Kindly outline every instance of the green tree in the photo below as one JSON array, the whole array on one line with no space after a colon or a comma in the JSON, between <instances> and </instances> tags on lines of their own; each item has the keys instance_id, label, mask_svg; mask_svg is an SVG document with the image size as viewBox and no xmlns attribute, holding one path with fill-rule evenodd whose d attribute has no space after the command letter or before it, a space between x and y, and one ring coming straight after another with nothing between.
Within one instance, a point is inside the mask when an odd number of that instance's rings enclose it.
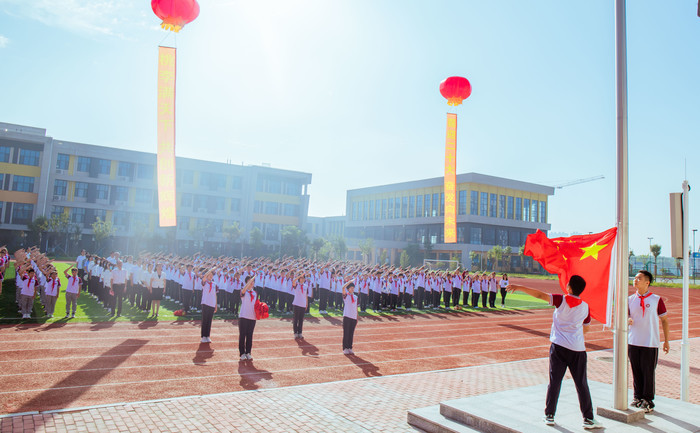
<instances>
[{"instance_id":1,"label":"green tree","mask_svg":"<svg viewBox=\"0 0 700 433\"><path fill-rule=\"evenodd\" d=\"M653 244L652 246L651 244L650 250L651 252L654 257L654 278L656 278L657 270L657 259L660 254L661 250L661 246L657 244Z\"/></svg>"},{"instance_id":2,"label":"green tree","mask_svg":"<svg viewBox=\"0 0 700 433\"><path fill-rule=\"evenodd\" d=\"M372 253L374 249L374 240L371 238L367 238L359 242L359 247L362 253L363 257L363 261L366 263L371 263Z\"/></svg>"},{"instance_id":3,"label":"green tree","mask_svg":"<svg viewBox=\"0 0 700 433\"><path fill-rule=\"evenodd\" d=\"M399 263L401 268L406 269L410 267L410 259L409 255L406 250L403 250L400 256L400 258Z\"/></svg>"},{"instance_id":4,"label":"green tree","mask_svg":"<svg viewBox=\"0 0 700 433\"><path fill-rule=\"evenodd\" d=\"M97 217L95 222L92 223L92 227L94 235L97 248L97 253L101 255L102 244L105 240L109 238L115 233L115 229L113 226L112 221L104 221L99 217Z\"/></svg>"},{"instance_id":5,"label":"green tree","mask_svg":"<svg viewBox=\"0 0 700 433\"><path fill-rule=\"evenodd\" d=\"M262 255L264 247L263 240L263 234L259 227L254 227L250 233L250 244L252 251L252 255L255 257Z\"/></svg>"},{"instance_id":6,"label":"green tree","mask_svg":"<svg viewBox=\"0 0 700 433\"><path fill-rule=\"evenodd\" d=\"M506 246L504 250L504 257L506 261L505 263L507 271L510 272L511 265L511 261L512 249L510 246Z\"/></svg>"},{"instance_id":7,"label":"green tree","mask_svg":"<svg viewBox=\"0 0 700 433\"><path fill-rule=\"evenodd\" d=\"M337 256L339 260L345 260L346 258L347 248L345 240L342 236L337 236L332 240L333 249Z\"/></svg>"},{"instance_id":8,"label":"green tree","mask_svg":"<svg viewBox=\"0 0 700 433\"><path fill-rule=\"evenodd\" d=\"M60 214L54 214L49 220L49 231L56 234L60 241L62 241L64 245L62 249L64 254L68 255L68 240L71 229L71 224L69 215L65 212L61 212Z\"/></svg>"},{"instance_id":9,"label":"green tree","mask_svg":"<svg viewBox=\"0 0 700 433\"><path fill-rule=\"evenodd\" d=\"M46 249L46 247L42 245L43 235L49 230L50 224L49 220L45 216L40 216L28 224L29 235L27 240L30 245L34 244L38 245L40 249Z\"/></svg>"},{"instance_id":10,"label":"green tree","mask_svg":"<svg viewBox=\"0 0 700 433\"><path fill-rule=\"evenodd\" d=\"M281 232L281 240L282 244L280 249L283 256L302 257L304 253L308 240L306 237L305 233L296 226L290 225L283 228Z\"/></svg>"},{"instance_id":11,"label":"green tree","mask_svg":"<svg viewBox=\"0 0 700 433\"><path fill-rule=\"evenodd\" d=\"M230 245L231 251L231 255L233 255L234 245L241 237L241 231L238 220L230 224L225 224L222 228L222 232L224 240Z\"/></svg>"},{"instance_id":12,"label":"green tree","mask_svg":"<svg viewBox=\"0 0 700 433\"><path fill-rule=\"evenodd\" d=\"M419 244L415 243L409 243L405 250L409 258L409 262L410 266L419 266L422 264L423 256L422 252L421 252Z\"/></svg>"},{"instance_id":13,"label":"green tree","mask_svg":"<svg viewBox=\"0 0 700 433\"><path fill-rule=\"evenodd\" d=\"M470 251L469 256L471 263L471 267L474 272L475 270L475 265L480 254L475 251ZM481 269L481 266L478 267Z\"/></svg>"},{"instance_id":14,"label":"green tree","mask_svg":"<svg viewBox=\"0 0 700 433\"><path fill-rule=\"evenodd\" d=\"M488 251L487 256L491 259L492 259L494 263L494 267L493 270L497 272L498 272L498 265L501 260L502 260L503 256L503 249L500 245L496 245Z\"/></svg>"},{"instance_id":15,"label":"green tree","mask_svg":"<svg viewBox=\"0 0 700 433\"><path fill-rule=\"evenodd\" d=\"M314 239L311 243L311 249L313 253L314 257L314 260L318 260L318 256L321 249L327 241L324 239L319 237L319 238Z\"/></svg>"},{"instance_id":16,"label":"green tree","mask_svg":"<svg viewBox=\"0 0 700 433\"><path fill-rule=\"evenodd\" d=\"M319 250L318 255L319 259L322 261L327 261L332 259L334 254L334 250L333 245L330 241L324 239L323 244Z\"/></svg>"},{"instance_id":17,"label":"green tree","mask_svg":"<svg viewBox=\"0 0 700 433\"><path fill-rule=\"evenodd\" d=\"M387 260L388 254L386 249L383 249L380 254L379 259L379 264L382 265L386 264Z\"/></svg>"},{"instance_id":18,"label":"green tree","mask_svg":"<svg viewBox=\"0 0 700 433\"><path fill-rule=\"evenodd\" d=\"M423 245L425 252L425 259L430 259L433 248L432 244L429 236L425 236L425 239Z\"/></svg>"}]
</instances>

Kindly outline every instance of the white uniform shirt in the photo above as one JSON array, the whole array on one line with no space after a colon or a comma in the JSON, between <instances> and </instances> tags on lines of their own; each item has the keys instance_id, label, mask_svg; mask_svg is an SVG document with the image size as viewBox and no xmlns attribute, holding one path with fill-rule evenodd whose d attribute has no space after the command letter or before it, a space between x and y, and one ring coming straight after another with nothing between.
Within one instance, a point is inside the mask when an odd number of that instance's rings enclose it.
<instances>
[{"instance_id":1,"label":"white uniform shirt","mask_svg":"<svg viewBox=\"0 0 700 433\"><path fill-rule=\"evenodd\" d=\"M70 276L72 277L68 277L66 291L66 293L72 293L76 294L79 293L79 287L80 289L79 281L79 277L74 277Z\"/></svg>"},{"instance_id":2,"label":"white uniform shirt","mask_svg":"<svg viewBox=\"0 0 700 433\"><path fill-rule=\"evenodd\" d=\"M257 293L253 290L247 290L246 292L241 294L241 304L239 317L252 320L257 320L254 308L257 297Z\"/></svg>"},{"instance_id":3,"label":"white uniform shirt","mask_svg":"<svg viewBox=\"0 0 700 433\"><path fill-rule=\"evenodd\" d=\"M556 306L553 316L553 320L550 337L550 341L553 343L573 351L582 352L586 350L585 345L583 329L583 325L591 322L588 304L582 301L579 305L572 308L568 304L564 296L560 294L550 294L550 305ZM577 299L579 298L569 295L565 296Z\"/></svg>"},{"instance_id":4,"label":"white uniform shirt","mask_svg":"<svg viewBox=\"0 0 700 433\"><path fill-rule=\"evenodd\" d=\"M629 345L654 348L658 348L660 344L659 318L667 314L665 305L661 297L647 291L647 295L642 298L638 293L628 297L628 303L629 317L633 320L633 324L629 327L628 340ZM644 311L641 305L642 300L644 303Z\"/></svg>"},{"instance_id":5,"label":"white uniform shirt","mask_svg":"<svg viewBox=\"0 0 700 433\"><path fill-rule=\"evenodd\" d=\"M343 316L353 319L357 320L357 299L358 301L357 295L347 292L344 298L344 303Z\"/></svg>"},{"instance_id":6,"label":"white uniform shirt","mask_svg":"<svg viewBox=\"0 0 700 433\"><path fill-rule=\"evenodd\" d=\"M217 303L217 298L216 294L217 290L217 284L212 281L203 283L201 286L202 292L202 298L201 305L207 305L211 307L216 307Z\"/></svg>"}]
</instances>

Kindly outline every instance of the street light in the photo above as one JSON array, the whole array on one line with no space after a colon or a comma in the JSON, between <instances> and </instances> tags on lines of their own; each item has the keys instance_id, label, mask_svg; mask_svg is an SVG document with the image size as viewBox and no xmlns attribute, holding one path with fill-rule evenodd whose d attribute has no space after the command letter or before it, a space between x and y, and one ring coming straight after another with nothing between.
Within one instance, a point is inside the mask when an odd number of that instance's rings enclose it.
<instances>
[{"instance_id":1,"label":"street light","mask_svg":"<svg viewBox=\"0 0 700 433\"><path fill-rule=\"evenodd\" d=\"M653 237L648 237L649 243L649 252L650 250L649 261L647 262L648 266L651 262L651 257L652 253L651 246L651 242L653 239ZM647 270L649 270L648 268Z\"/></svg>"},{"instance_id":2,"label":"street light","mask_svg":"<svg viewBox=\"0 0 700 433\"><path fill-rule=\"evenodd\" d=\"M693 254L690 256L692 256L693 270L693 281L695 285L696 264L696 260L694 256L695 252L695 233L699 230L697 229L692 229L693 235L693 251L692 249Z\"/></svg>"}]
</instances>

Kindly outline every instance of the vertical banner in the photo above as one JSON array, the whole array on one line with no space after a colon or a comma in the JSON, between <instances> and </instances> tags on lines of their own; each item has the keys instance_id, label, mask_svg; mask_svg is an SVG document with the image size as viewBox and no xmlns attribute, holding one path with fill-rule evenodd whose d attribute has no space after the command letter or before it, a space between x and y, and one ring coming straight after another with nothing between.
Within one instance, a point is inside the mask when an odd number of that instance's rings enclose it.
<instances>
[{"instance_id":1,"label":"vertical banner","mask_svg":"<svg viewBox=\"0 0 700 433\"><path fill-rule=\"evenodd\" d=\"M457 123L457 115L453 113L447 113L447 127L445 151L445 163L444 186L445 203L444 218L444 243L457 243L456 222L457 209L456 204L456 145Z\"/></svg>"},{"instance_id":2,"label":"vertical banner","mask_svg":"<svg viewBox=\"0 0 700 433\"><path fill-rule=\"evenodd\" d=\"M176 202L175 179L176 172L175 163L175 94L176 72L176 49L171 47L161 47L159 49L158 73L157 132L157 170L159 213L159 226L164 227L176 226Z\"/></svg>"}]
</instances>

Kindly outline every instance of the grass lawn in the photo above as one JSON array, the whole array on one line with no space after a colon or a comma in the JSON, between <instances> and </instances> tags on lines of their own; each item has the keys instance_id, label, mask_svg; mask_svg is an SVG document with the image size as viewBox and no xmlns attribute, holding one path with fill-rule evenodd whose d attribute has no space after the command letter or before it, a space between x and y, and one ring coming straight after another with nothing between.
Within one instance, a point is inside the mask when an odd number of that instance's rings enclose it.
<instances>
[{"instance_id":1,"label":"grass lawn","mask_svg":"<svg viewBox=\"0 0 700 433\"><path fill-rule=\"evenodd\" d=\"M38 297L35 300L31 319L22 319L15 302L15 274L13 264L6 272L2 294L0 298L0 324L34 323L73 322L121 322L164 321L183 321L201 319L201 314L191 312L188 316L174 316L174 311L182 308L178 303L164 299L161 304L158 318L149 317L151 312L145 313L133 307L125 300L123 304L121 318L109 317L108 312L97 299L86 293L81 293L77 303L78 308L75 319L63 319L66 305L64 291L67 284L62 272L72 264L65 262L54 262L61 279L61 292L57 300L53 318L47 318ZM505 310L548 308L547 303L523 294L514 293L507 295ZM368 310L360 316L404 315L409 313L402 310L395 312L375 312ZM220 311L214 315L214 319L235 319L233 314ZM311 306L310 311L311 316L321 317L318 311L318 303L314 302ZM292 317L291 315L270 311L270 318ZM342 317L342 310L330 311L326 316ZM424 311L449 313L455 310L435 309ZM462 311L489 311L489 309L475 309L467 307ZM500 293L495 304L500 305ZM413 312L421 312L414 308ZM497 307L494 311L503 309Z\"/></svg>"}]
</instances>

